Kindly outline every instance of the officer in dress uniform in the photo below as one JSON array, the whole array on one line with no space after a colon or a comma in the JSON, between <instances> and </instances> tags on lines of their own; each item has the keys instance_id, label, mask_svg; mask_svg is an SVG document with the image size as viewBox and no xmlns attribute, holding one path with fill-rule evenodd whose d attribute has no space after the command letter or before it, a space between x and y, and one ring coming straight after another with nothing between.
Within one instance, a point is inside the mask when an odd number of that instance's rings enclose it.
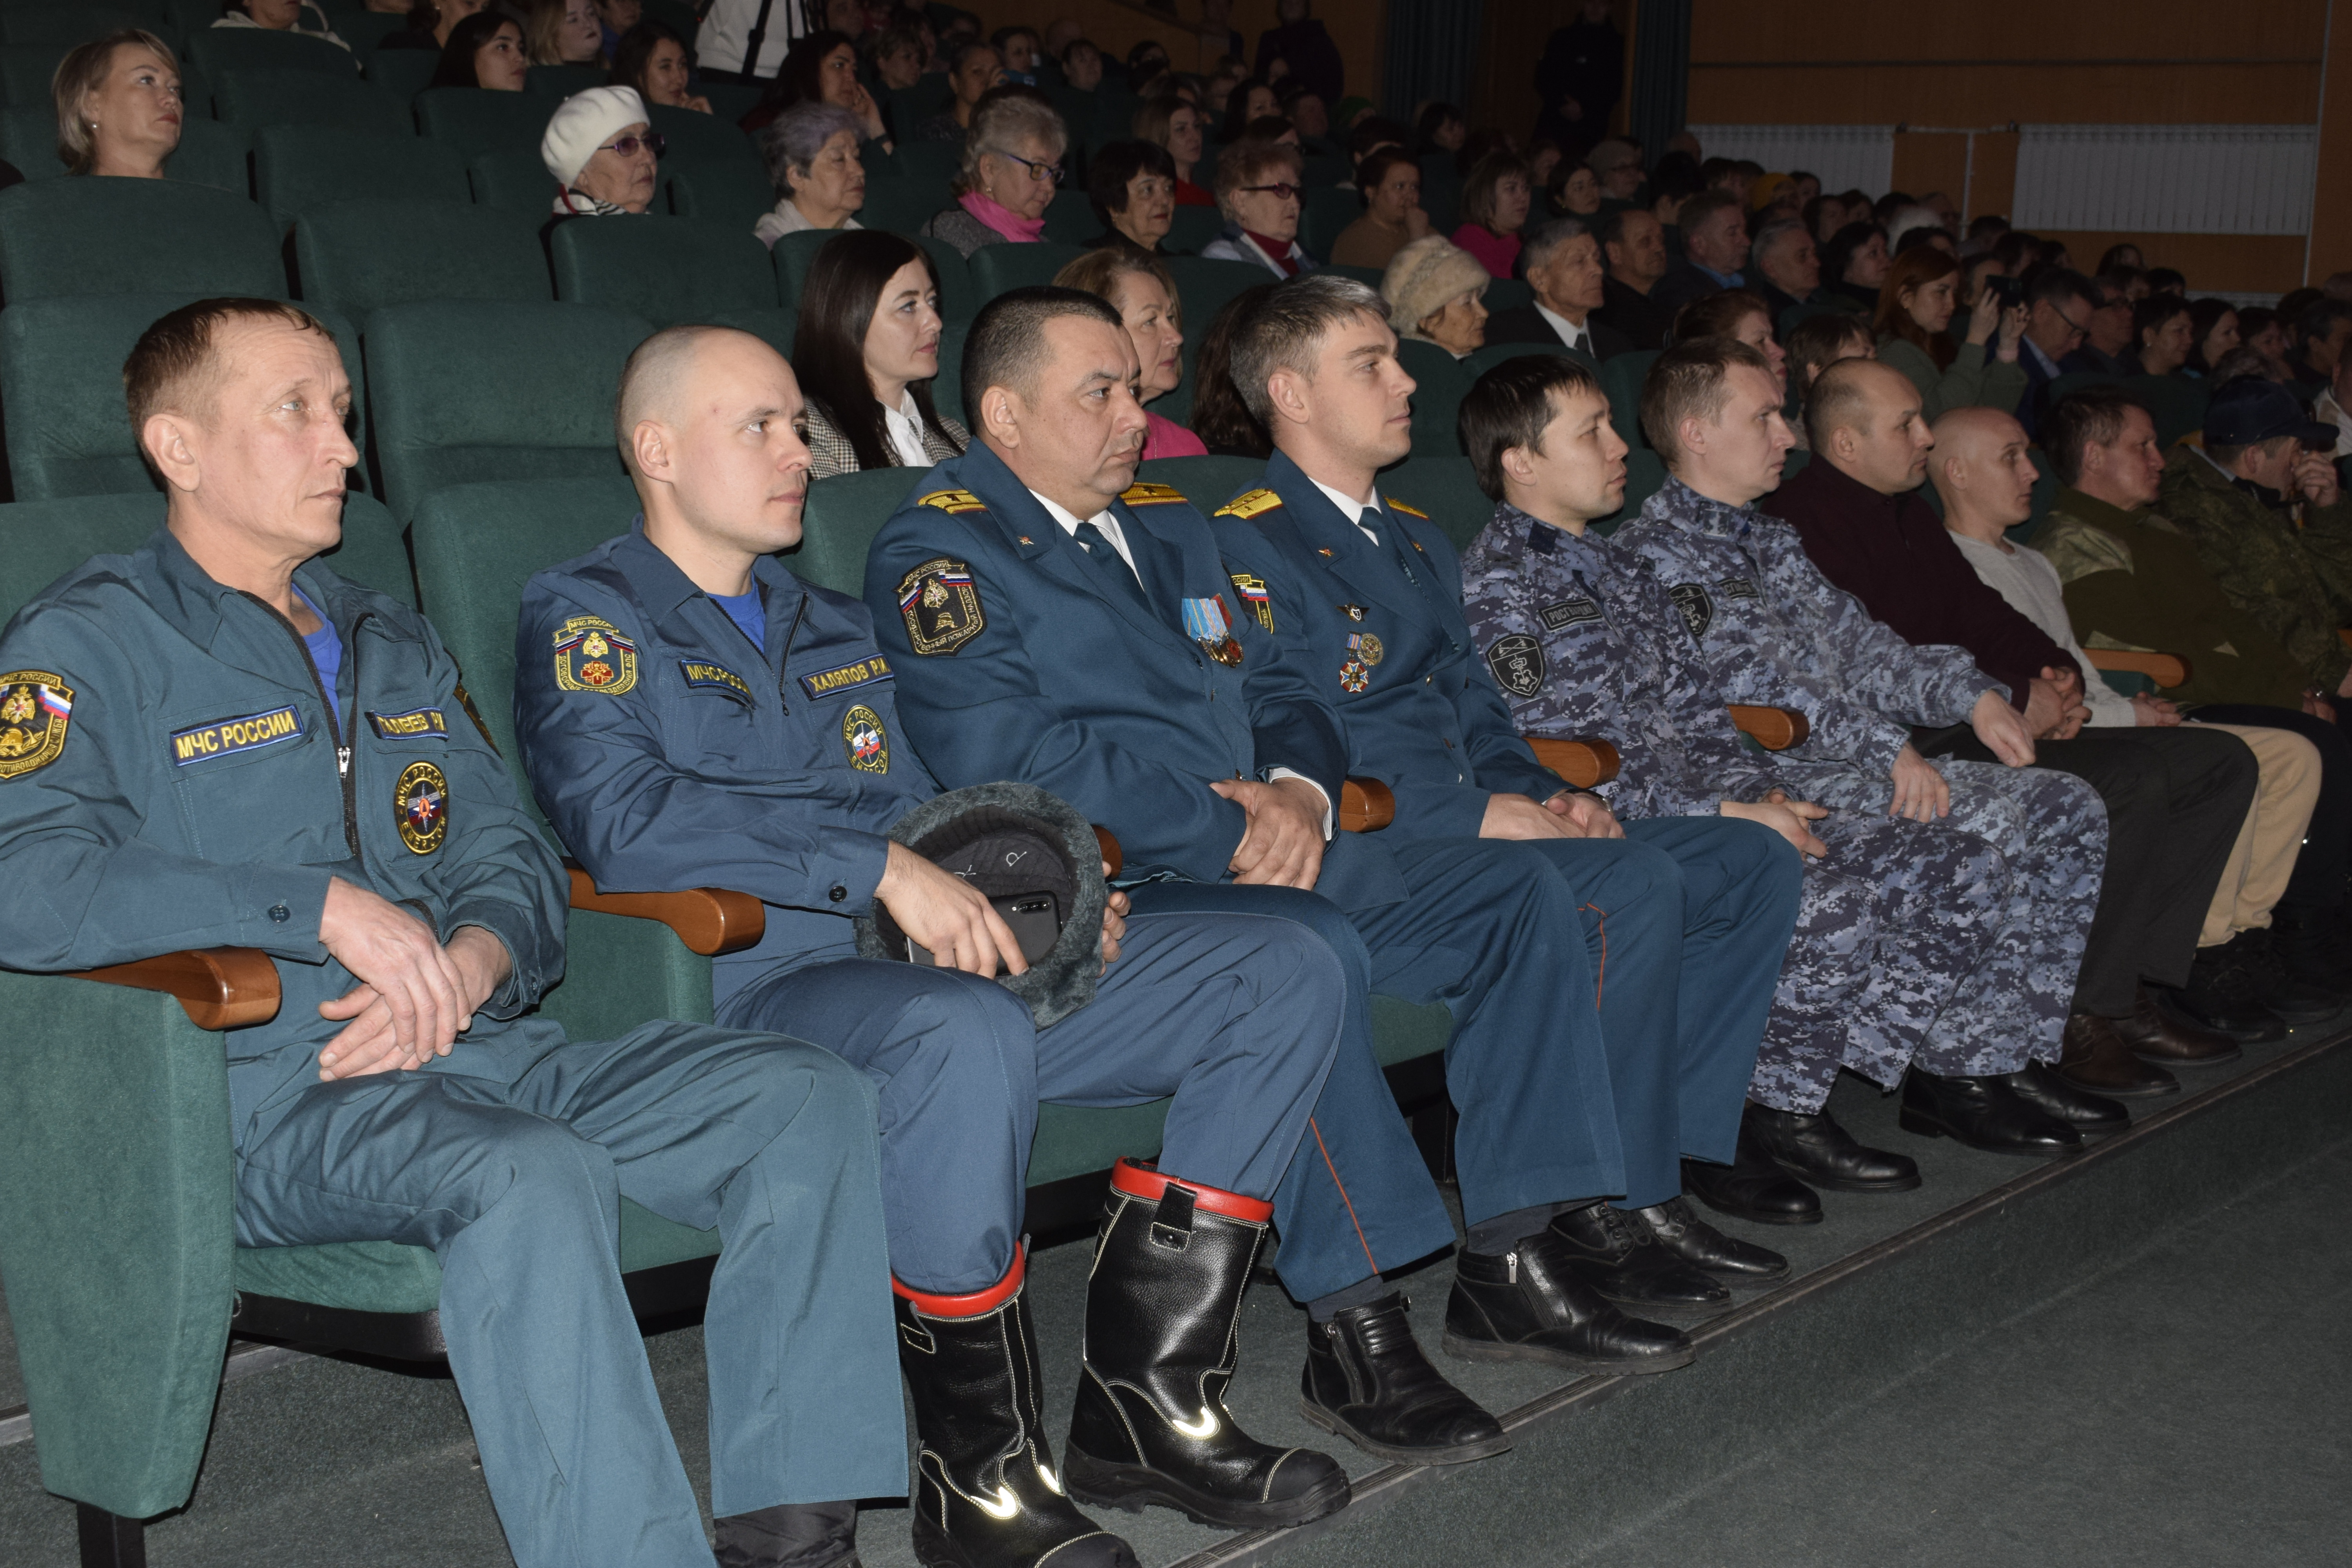
<instances>
[{"instance_id":1,"label":"officer in dress uniform","mask_svg":"<svg viewBox=\"0 0 2352 1568\"><path fill-rule=\"evenodd\" d=\"M866 588L907 728L932 773L950 784L1013 777L1048 788L1118 834L1138 916L1178 909L1274 913L1314 925L1351 969L1342 1047L1274 1205L1282 1280L1310 1309L1305 1412L1377 1455L1420 1463L1495 1453L1508 1441L1417 1349L1400 1294L1379 1276L1449 1245L1454 1233L1371 1055L1366 990L1448 1005L1456 1021L1447 1075L1463 1119L1456 1152L1471 1238L1447 1311L1446 1345L1459 1353L1638 1372L1683 1363L1692 1352L1679 1331L1628 1318L1556 1272L1550 1254L1514 1244L1541 1230L1559 1204L1624 1194L1628 1169L1658 1155L1621 1141L1592 996L1597 982L1570 890L1503 845L1402 843L1330 832L1348 759L1341 730L1320 689L1238 601L1205 520L1172 489L1132 483L1144 428L1133 349L1110 310L1091 295L1047 288L1010 291L984 307L967 338L963 384L982 441L922 480L869 551ZM1612 922L1608 983L1671 1006L1672 966L1654 961L1658 929L1679 934L1679 912L1640 899Z\"/></svg>"},{"instance_id":2,"label":"officer in dress uniform","mask_svg":"<svg viewBox=\"0 0 2352 1568\"><path fill-rule=\"evenodd\" d=\"M1091 1000L1048 993L1038 1019L993 975L1027 967L1014 936L982 891L884 835L940 792L905 739L893 700L896 658L878 649L863 604L801 583L769 552L798 543L810 457L797 429L803 405L790 365L761 339L728 329L679 327L651 337L632 355L619 393L621 447L646 508L637 528L530 582L518 633L517 726L527 768L552 823L602 889L666 890L717 884L756 893L769 908L762 942L714 965L718 1017L748 1027L782 1021L864 1069L879 1089L891 1268L920 1446L914 1538L925 1563L1132 1565L1132 1553L1071 1504L1167 1502L1230 1529L1292 1525L1345 1505L1348 1478L1324 1455L1252 1443L1221 1405L1235 1348L1224 1333L1339 1042L1345 973L1327 944L1297 922L1188 913L1140 914L1122 927L1114 893ZM1071 1443L1057 1468L1044 1428L1019 1229L1037 1103L1134 1105L1173 1094L1157 1171L1122 1163L1089 1291L1085 1363ZM940 964L862 957L852 925L880 911ZM583 636L630 652L626 673L597 682L577 675ZM821 1562L848 1559L855 1516L844 1515ZM1154 1223L1190 1232L1181 1251L1145 1241Z\"/></svg>"},{"instance_id":3,"label":"officer in dress uniform","mask_svg":"<svg viewBox=\"0 0 2352 1568\"><path fill-rule=\"evenodd\" d=\"M0 862L13 889L0 927L13 965L68 971L220 943L257 946L274 959L284 1003L271 1022L228 1033L236 1243L252 1247L377 1240L432 1247L441 1265L440 1323L507 1542L522 1568L595 1563L677 1568L713 1562L697 1500L667 1426L617 1266L619 1198L723 1237L707 1313L713 1503L723 1563L775 1563L755 1545L790 1531L803 1505L887 1493L905 1486L870 1092L858 1074L819 1047L766 1034L653 1022L614 1042L567 1041L553 1022L522 1016L562 974L567 880L466 707L452 660L421 616L313 559L340 538L350 392L332 338L299 308L261 300L205 300L163 318L142 336L125 370L132 423L169 495L168 524L133 555L96 558L38 595L0 635L0 689L39 693L39 738L0 768Z\"/></svg>"},{"instance_id":4,"label":"officer in dress uniform","mask_svg":"<svg viewBox=\"0 0 2352 1568\"><path fill-rule=\"evenodd\" d=\"M2000 1152L2050 1155L2074 1148L2063 1122L2108 1114L2095 1105L2058 1117L2016 1088L2027 1061L2058 1062L2104 868L2107 823L2096 793L2073 777L2031 767L2032 742L2002 688L1957 647L1909 645L1820 576L1790 527L1749 504L1775 486L1789 442L1777 381L1762 355L1740 344L1711 341L1668 351L1643 390L1643 425L1669 468L1669 481L1610 542L1648 562L1696 641L1718 701L1791 707L1807 716L1811 738L1774 763L1793 798L1860 816L1904 817L1926 830L1968 834L1997 848L2011 870L2011 927L2027 933L2024 942L1995 946L1931 1026L1903 1084L1906 1126ZM1826 1115L1759 1108L1749 1119L1776 1161L1815 1185L1875 1163ZM1923 760L1910 737L1912 725L1968 726L2008 765Z\"/></svg>"},{"instance_id":5,"label":"officer in dress uniform","mask_svg":"<svg viewBox=\"0 0 2352 1568\"><path fill-rule=\"evenodd\" d=\"M1682 616L1646 563L1584 525L1622 507L1626 445L1610 426L1608 403L1592 374L1572 362L1543 356L1513 361L1484 375L1464 405L1461 423L1482 483L1499 501L1493 521L1465 554L1466 618L1483 649L1509 648L1513 719L1529 733L1599 734L1617 745L1624 768L1611 790L1612 805L1626 816L1719 812L1768 823L1819 859L1810 866L1798 940L1789 952L1748 1097L1763 1110L1820 1115L1841 1064L1892 1088L1921 1054L1930 1030L1964 987L1976 995L2015 984L2031 931L2011 919L2020 899L2009 864L1990 844L1970 834L1926 830L1902 818L1828 810L1807 801L1772 757L1744 751ZM1751 1132L1733 1170L1693 1167L1693 1187L1716 1206L1759 1219L1802 1220L1819 1213L1817 1203L1777 1213L1769 1162ZM2036 1060L2011 1074L2009 1085L2083 1135L2100 1135L2128 1124L2121 1108L2073 1089ZM1869 1150L1866 1168L1832 1173L1845 1190L1894 1191L1918 1185L1916 1163L1901 1155Z\"/></svg>"},{"instance_id":6,"label":"officer in dress uniform","mask_svg":"<svg viewBox=\"0 0 2352 1568\"><path fill-rule=\"evenodd\" d=\"M1284 287L1249 313L1233 342L1234 380L1276 446L1261 486L1234 499L1212 521L1238 592L1324 687L1345 724L1352 770L1390 783L1399 804L1387 842L1507 841L1570 887L1596 951L1628 903L1629 877L1656 887L1671 914L1656 944L1675 982L1657 999L1607 984L1599 1006L1622 1142L1651 1156L1630 1169L1621 1213L1602 1205L1555 1215L1541 1245L1558 1249L1588 1282L1621 1302L1693 1306L1728 1298L1723 1281L1757 1282L1786 1272L1780 1256L1715 1232L1683 1200L1677 1153L1720 1163L1732 1160L1744 1096L1798 902L1801 858L1765 826L1715 817L1652 819L1622 830L1596 795L1569 791L1528 751L1463 619L1458 567L1449 542L1422 511L1375 489L1376 472L1408 454L1412 380L1399 364L1381 295L1353 279L1322 276ZM1631 954L1622 934L1609 956L1621 965Z\"/></svg>"}]
</instances>

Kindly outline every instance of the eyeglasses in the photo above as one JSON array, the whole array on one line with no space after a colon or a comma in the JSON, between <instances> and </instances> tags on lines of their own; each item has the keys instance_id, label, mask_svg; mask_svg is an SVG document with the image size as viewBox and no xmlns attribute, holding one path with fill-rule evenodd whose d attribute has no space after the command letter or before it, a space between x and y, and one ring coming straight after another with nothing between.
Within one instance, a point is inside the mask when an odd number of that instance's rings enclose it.
<instances>
[{"instance_id":1,"label":"eyeglasses","mask_svg":"<svg viewBox=\"0 0 2352 1568\"><path fill-rule=\"evenodd\" d=\"M1302 187L1286 183L1277 183L1240 188L1244 191L1276 195L1278 199L1286 200L1299 196L1302 193Z\"/></svg>"},{"instance_id":2,"label":"eyeglasses","mask_svg":"<svg viewBox=\"0 0 2352 1568\"><path fill-rule=\"evenodd\" d=\"M1059 163L1046 163L1023 158L1016 154L999 149L991 149L999 156L1024 166L1033 183L1049 181L1057 185L1066 180L1066 170Z\"/></svg>"},{"instance_id":3,"label":"eyeglasses","mask_svg":"<svg viewBox=\"0 0 2352 1568\"><path fill-rule=\"evenodd\" d=\"M666 139L660 132L648 132L642 135L625 135L599 148L598 151L612 151L624 159L634 158L641 148L649 151L654 157L660 158L666 151Z\"/></svg>"}]
</instances>

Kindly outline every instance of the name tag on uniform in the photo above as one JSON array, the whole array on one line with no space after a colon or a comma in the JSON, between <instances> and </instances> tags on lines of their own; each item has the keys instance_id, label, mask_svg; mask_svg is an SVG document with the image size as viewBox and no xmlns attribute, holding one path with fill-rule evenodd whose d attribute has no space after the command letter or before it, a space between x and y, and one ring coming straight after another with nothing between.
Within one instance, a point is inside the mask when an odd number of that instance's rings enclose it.
<instances>
[{"instance_id":1,"label":"name tag on uniform","mask_svg":"<svg viewBox=\"0 0 2352 1568\"><path fill-rule=\"evenodd\" d=\"M1589 597L1575 597L1541 606L1538 613L1547 629L1559 630L1575 624L1601 619L1601 614L1596 603Z\"/></svg>"},{"instance_id":2,"label":"name tag on uniform","mask_svg":"<svg viewBox=\"0 0 2352 1568\"><path fill-rule=\"evenodd\" d=\"M1749 578L1733 576L1719 580L1717 586L1727 599L1754 599L1759 597L1759 591Z\"/></svg>"},{"instance_id":3,"label":"name tag on uniform","mask_svg":"<svg viewBox=\"0 0 2352 1568\"><path fill-rule=\"evenodd\" d=\"M379 737L387 740L426 737L446 739L447 731L444 712L436 708L425 708L400 714L383 714L370 711L365 716Z\"/></svg>"},{"instance_id":4,"label":"name tag on uniform","mask_svg":"<svg viewBox=\"0 0 2352 1568\"><path fill-rule=\"evenodd\" d=\"M298 708L289 705L279 709L216 721L173 732L168 739L173 763L178 767L209 759L250 751L300 738L305 731Z\"/></svg>"},{"instance_id":5,"label":"name tag on uniform","mask_svg":"<svg viewBox=\"0 0 2352 1568\"><path fill-rule=\"evenodd\" d=\"M746 703L753 701L751 688L742 678L724 667L706 661L680 660L678 664L688 688L719 689Z\"/></svg>"},{"instance_id":6,"label":"name tag on uniform","mask_svg":"<svg viewBox=\"0 0 2352 1568\"><path fill-rule=\"evenodd\" d=\"M798 678L810 698L814 700L892 678L893 674L883 655L877 653L856 662Z\"/></svg>"}]
</instances>

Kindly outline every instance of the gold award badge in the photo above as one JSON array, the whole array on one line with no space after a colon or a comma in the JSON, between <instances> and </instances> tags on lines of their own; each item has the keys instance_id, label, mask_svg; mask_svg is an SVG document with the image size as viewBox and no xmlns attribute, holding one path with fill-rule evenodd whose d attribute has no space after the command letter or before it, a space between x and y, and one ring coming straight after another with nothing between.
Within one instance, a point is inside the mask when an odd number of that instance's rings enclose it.
<instances>
[{"instance_id":1,"label":"gold award badge","mask_svg":"<svg viewBox=\"0 0 2352 1568\"><path fill-rule=\"evenodd\" d=\"M610 622L590 615L567 619L554 637L554 668L559 688L568 691L592 691L618 696L632 689L636 680L636 649Z\"/></svg>"}]
</instances>

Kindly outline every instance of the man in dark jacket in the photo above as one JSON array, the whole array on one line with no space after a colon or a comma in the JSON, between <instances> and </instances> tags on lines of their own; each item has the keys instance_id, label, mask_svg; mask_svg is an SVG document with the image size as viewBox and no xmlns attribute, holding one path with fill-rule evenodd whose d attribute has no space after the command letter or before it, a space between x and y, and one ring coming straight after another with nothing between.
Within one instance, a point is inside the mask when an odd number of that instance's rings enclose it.
<instances>
[{"instance_id":1,"label":"man in dark jacket","mask_svg":"<svg viewBox=\"0 0 2352 1568\"><path fill-rule=\"evenodd\" d=\"M1535 73L1534 87L1542 104L1533 134L1558 142L1568 159L1578 159L1607 133L1610 113L1622 95L1625 61L1625 39L1613 20L1610 0L1583 0L1577 20L1551 33Z\"/></svg>"},{"instance_id":2,"label":"man in dark jacket","mask_svg":"<svg viewBox=\"0 0 2352 1568\"><path fill-rule=\"evenodd\" d=\"M1816 382L1806 409L1815 460L1761 504L1790 524L1822 574L1913 645L1957 645L2008 692L2036 740L2037 764L2072 773L2095 786L2108 807L2111 846L2076 995L2076 1011L2111 1021L2132 1018L2141 980L2174 988L2176 999L2202 1021L2263 1034L2278 1021L2218 976L2191 974L2201 921L2255 790L2258 772L2250 751L2230 735L2183 729L2082 733L2081 672L2070 656L1977 576L1917 491L1933 439L1920 416L1921 397L1906 375L1869 360L1833 363ZM1924 752L1983 761L1991 753L1966 735L1939 737ZM2168 1059L2201 1059L2210 1048L2187 1048Z\"/></svg>"},{"instance_id":3,"label":"man in dark jacket","mask_svg":"<svg viewBox=\"0 0 2352 1568\"><path fill-rule=\"evenodd\" d=\"M1683 206L1679 225L1684 243L1684 258L1672 266L1650 294L1651 304L1669 321L1685 305L1721 291L1744 287L1748 237L1739 198L1729 191L1717 189L1700 193Z\"/></svg>"},{"instance_id":4,"label":"man in dark jacket","mask_svg":"<svg viewBox=\"0 0 2352 1568\"><path fill-rule=\"evenodd\" d=\"M1654 352L1662 348L1672 317L1654 295L1671 264L1660 220L1640 208L1623 208L1603 214L1594 230L1609 268L1603 283L1603 304L1595 318L1626 338L1635 350Z\"/></svg>"},{"instance_id":5,"label":"man in dark jacket","mask_svg":"<svg viewBox=\"0 0 2352 1568\"><path fill-rule=\"evenodd\" d=\"M1276 11L1278 25L1260 36L1255 71L1260 79L1270 79L1270 68L1277 58L1286 65L1289 79L1299 82L1328 104L1338 104L1344 92L1344 66L1339 52L1320 20L1310 17L1310 0L1278 0Z\"/></svg>"},{"instance_id":6,"label":"man in dark jacket","mask_svg":"<svg viewBox=\"0 0 2352 1568\"><path fill-rule=\"evenodd\" d=\"M1629 338L1595 316L1604 299L1605 282L1599 243L1582 220L1569 216L1546 225L1528 240L1522 253L1525 275L1536 296L1531 302L1497 310L1486 321L1487 343L1555 343L1579 351L1596 363L1634 348Z\"/></svg>"}]
</instances>

